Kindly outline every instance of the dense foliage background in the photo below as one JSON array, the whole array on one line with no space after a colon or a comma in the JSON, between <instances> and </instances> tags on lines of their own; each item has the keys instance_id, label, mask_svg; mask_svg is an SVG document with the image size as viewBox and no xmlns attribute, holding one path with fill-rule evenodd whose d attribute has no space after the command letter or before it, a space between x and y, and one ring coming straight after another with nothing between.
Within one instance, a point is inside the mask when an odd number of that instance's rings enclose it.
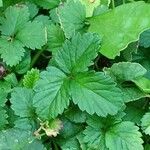
<instances>
[{"instance_id":1,"label":"dense foliage background","mask_svg":"<svg viewBox=\"0 0 150 150\"><path fill-rule=\"evenodd\" d=\"M118 0L15 0L0 0L0 104L0 150L101 150L150 150L150 112L149 108L150 86L150 1Z\"/></svg>"}]
</instances>

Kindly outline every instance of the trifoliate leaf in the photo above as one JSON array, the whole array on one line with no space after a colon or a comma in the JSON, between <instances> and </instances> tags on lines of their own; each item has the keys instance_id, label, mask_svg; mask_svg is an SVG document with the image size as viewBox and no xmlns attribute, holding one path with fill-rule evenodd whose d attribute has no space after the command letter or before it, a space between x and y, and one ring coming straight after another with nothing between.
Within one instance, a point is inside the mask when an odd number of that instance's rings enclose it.
<instances>
[{"instance_id":1,"label":"trifoliate leaf","mask_svg":"<svg viewBox=\"0 0 150 150\"><path fill-rule=\"evenodd\" d=\"M38 81L40 77L40 73L38 69L36 69L32 68L30 72L29 70L25 76L24 75L23 83L24 87L29 88L31 88L32 89L37 81Z\"/></svg>"},{"instance_id":2,"label":"trifoliate leaf","mask_svg":"<svg viewBox=\"0 0 150 150\"><path fill-rule=\"evenodd\" d=\"M141 138L141 133L137 130L139 129L138 127L134 125L134 123L127 121L117 122L108 119L107 123L107 125L105 121L103 122L99 117L99 120L95 118L94 119L87 122L88 124L88 125L84 132L85 135L84 140L88 145L89 147L95 149L108 150L135 150L135 148L138 150L143 150L142 142L143 144L143 142ZM105 120L104 118L103 120Z\"/></svg>"},{"instance_id":3,"label":"trifoliate leaf","mask_svg":"<svg viewBox=\"0 0 150 150\"><path fill-rule=\"evenodd\" d=\"M113 64L111 68L109 70L108 68L108 73L111 73L109 74L115 76L116 79L120 81L130 81L139 77L142 77L145 73L146 75L147 70L141 65L137 63L125 62L121 62L119 63Z\"/></svg>"},{"instance_id":4,"label":"trifoliate leaf","mask_svg":"<svg viewBox=\"0 0 150 150\"><path fill-rule=\"evenodd\" d=\"M0 130L4 129L6 126L6 124L9 122L7 121L8 115L6 114L6 110L0 107Z\"/></svg>"},{"instance_id":5,"label":"trifoliate leaf","mask_svg":"<svg viewBox=\"0 0 150 150\"><path fill-rule=\"evenodd\" d=\"M34 0L35 3L40 6L44 8L45 9L50 9L54 8L58 6L60 2L60 0Z\"/></svg>"},{"instance_id":6,"label":"trifoliate leaf","mask_svg":"<svg viewBox=\"0 0 150 150\"><path fill-rule=\"evenodd\" d=\"M142 1L138 2L130 3L123 5L121 5L110 11L101 15L91 18L89 20L90 25L89 30L91 32L95 32L104 38L103 39L102 48L100 49L100 53L101 53L105 56L111 59L113 59L118 55L120 54L120 51L124 50L127 46L130 43L138 40L139 38L140 33L150 28L150 23L149 19L150 13L149 8L150 10L150 5ZM137 13L132 13L135 12Z\"/></svg>"},{"instance_id":7,"label":"trifoliate leaf","mask_svg":"<svg viewBox=\"0 0 150 150\"><path fill-rule=\"evenodd\" d=\"M71 73L73 74L79 72L83 72L88 70L88 66L92 65L92 60L97 56L98 48L99 50L100 38L95 34L87 33L83 35L83 36L79 34L75 35L71 40L71 43L68 39L63 46L63 48L59 50L55 57L55 61L57 65L58 65L60 69L67 73Z\"/></svg>"},{"instance_id":8,"label":"trifoliate leaf","mask_svg":"<svg viewBox=\"0 0 150 150\"><path fill-rule=\"evenodd\" d=\"M105 116L109 114L113 115L116 114L123 104L123 100L121 91L116 87L115 88L116 85L110 77L103 74L104 73L99 72L95 73L96 72L87 72L85 73L81 73L75 76L71 82L70 86L71 94L73 101L76 105L77 103L79 107L82 111L86 110L91 115L95 113L101 116Z\"/></svg>"},{"instance_id":9,"label":"trifoliate leaf","mask_svg":"<svg viewBox=\"0 0 150 150\"><path fill-rule=\"evenodd\" d=\"M72 36L83 28L85 24L84 22L86 17L86 13L85 6L81 4L82 3L78 0L68 0L63 6L58 9L59 18L63 29L67 38L73 37Z\"/></svg>"},{"instance_id":10,"label":"trifoliate leaf","mask_svg":"<svg viewBox=\"0 0 150 150\"><path fill-rule=\"evenodd\" d=\"M2 24L1 29L3 35L10 36L14 36L14 34L24 27L25 23L29 20L29 16L28 7L27 7L24 5L14 5L16 6L11 7L13 6L8 7L5 12L5 18Z\"/></svg>"},{"instance_id":11,"label":"trifoliate leaf","mask_svg":"<svg viewBox=\"0 0 150 150\"><path fill-rule=\"evenodd\" d=\"M37 114L38 114L40 118L47 119L54 118L59 114L61 114L64 110L64 109L68 107L69 103L68 87L69 81L64 73L60 70L54 67L49 67L48 66L47 71L43 71L41 74L41 78L36 84L34 89L36 93L35 92L34 101L33 99L35 108L36 106Z\"/></svg>"},{"instance_id":12,"label":"trifoliate leaf","mask_svg":"<svg viewBox=\"0 0 150 150\"><path fill-rule=\"evenodd\" d=\"M150 79L149 79L145 77L140 77L138 78L133 80L133 81L140 89L146 93L150 93Z\"/></svg>"},{"instance_id":13,"label":"trifoliate leaf","mask_svg":"<svg viewBox=\"0 0 150 150\"><path fill-rule=\"evenodd\" d=\"M4 150L9 149L14 150L18 149L23 150L21 149L26 150L46 150L42 144L39 140L37 140L33 137L31 132L17 129L13 128L15 129L10 129L1 131L0 134L0 149Z\"/></svg>"},{"instance_id":14,"label":"trifoliate leaf","mask_svg":"<svg viewBox=\"0 0 150 150\"><path fill-rule=\"evenodd\" d=\"M23 45L29 48L34 49L36 48L39 49L46 43L47 39L46 31L43 25L42 24L42 23L34 21L33 22L29 22L25 24L24 28L17 33L16 38L23 43Z\"/></svg>"},{"instance_id":15,"label":"trifoliate leaf","mask_svg":"<svg viewBox=\"0 0 150 150\"><path fill-rule=\"evenodd\" d=\"M93 14L94 8L95 8L100 5L101 1L102 0L80 0L80 1L84 6L85 4L86 12L86 17L91 17Z\"/></svg>"},{"instance_id":16,"label":"trifoliate leaf","mask_svg":"<svg viewBox=\"0 0 150 150\"><path fill-rule=\"evenodd\" d=\"M51 26L50 24L47 28L47 33L48 31L47 35L48 33L47 37L48 35L48 42L47 40L48 44L47 42L48 48L51 50L49 51L56 52L57 52L57 48L58 49L61 47L65 40L64 32L62 30L58 25L51 24Z\"/></svg>"},{"instance_id":17,"label":"trifoliate leaf","mask_svg":"<svg viewBox=\"0 0 150 150\"><path fill-rule=\"evenodd\" d=\"M25 49L23 48L23 44L18 40L13 40L12 38L12 41L8 39L1 38L0 41L0 53L2 58L5 63L6 61L6 64L12 66L17 65L24 55Z\"/></svg>"},{"instance_id":18,"label":"trifoliate leaf","mask_svg":"<svg viewBox=\"0 0 150 150\"><path fill-rule=\"evenodd\" d=\"M150 135L150 112L149 112L145 114L141 120L141 124L142 128L145 133L146 134Z\"/></svg>"},{"instance_id":19,"label":"trifoliate leaf","mask_svg":"<svg viewBox=\"0 0 150 150\"><path fill-rule=\"evenodd\" d=\"M11 95L11 99L10 100L12 105L11 106L15 113L17 115L21 117L33 117L34 115L34 110L32 102L33 100L33 91L31 89L21 88L18 87L14 89Z\"/></svg>"},{"instance_id":20,"label":"trifoliate leaf","mask_svg":"<svg viewBox=\"0 0 150 150\"><path fill-rule=\"evenodd\" d=\"M139 42L140 46L142 46L146 48L150 47L150 30L146 30L148 31L143 32L140 37L140 41Z\"/></svg>"}]
</instances>

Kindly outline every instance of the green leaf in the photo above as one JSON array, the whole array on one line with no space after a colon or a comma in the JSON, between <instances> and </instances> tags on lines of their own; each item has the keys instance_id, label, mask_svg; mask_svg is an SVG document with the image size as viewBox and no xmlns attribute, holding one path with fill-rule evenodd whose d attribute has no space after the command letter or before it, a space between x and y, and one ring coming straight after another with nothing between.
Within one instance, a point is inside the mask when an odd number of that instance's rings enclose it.
<instances>
[{"instance_id":1,"label":"green leaf","mask_svg":"<svg viewBox=\"0 0 150 150\"><path fill-rule=\"evenodd\" d=\"M77 103L79 107L82 111L86 110L91 115L95 113L101 116L105 116L109 114L113 115L116 114L123 104L123 100L121 91L116 87L115 88L116 84L113 81L109 76L104 75L104 73L100 72L94 73L96 72L84 72L86 73L81 73L76 75L73 79L70 84L70 90L73 101L76 105Z\"/></svg>"},{"instance_id":2,"label":"green leaf","mask_svg":"<svg viewBox=\"0 0 150 150\"><path fill-rule=\"evenodd\" d=\"M8 125L7 117L8 119L8 115L6 114L6 110L4 110L4 109L0 107L0 130L3 130L6 126L7 123Z\"/></svg>"},{"instance_id":3,"label":"green leaf","mask_svg":"<svg viewBox=\"0 0 150 150\"><path fill-rule=\"evenodd\" d=\"M19 130L14 128L15 129L10 129L1 131L0 134L0 149L7 150L5 149L17 150L15 149L20 150L46 150L40 141L35 139L32 135L32 133L28 131Z\"/></svg>"},{"instance_id":4,"label":"green leaf","mask_svg":"<svg viewBox=\"0 0 150 150\"><path fill-rule=\"evenodd\" d=\"M93 14L94 8L95 8L100 5L101 1L102 0L80 0L80 1L84 6L85 4L86 12L86 17L91 17Z\"/></svg>"},{"instance_id":5,"label":"green leaf","mask_svg":"<svg viewBox=\"0 0 150 150\"><path fill-rule=\"evenodd\" d=\"M150 47L150 30L146 30L148 31L143 32L140 37L140 41L139 42L140 46L142 46L146 48Z\"/></svg>"},{"instance_id":6,"label":"green leaf","mask_svg":"<svg viewBox=\"0 0 150 150\"><path fill-rule=\"evenodd\" d=\"M86 17L86 12L85 8L81 3L79 0L68 0L63 6L58 9L59 17L61 24L62 27L64 31L67 38L73 37L72 36L83 28L85 24L84 22Z\"/></svg>"},{"instance_id":7,"label":"green leaf","mask_svg":"<svg viewBox=\"0 0 150 150\"><path fill-rule=\"evenodd\" d=\"M127 121L126 122L122 122L118 124L117 124L110 128L110 129L106 134L106 143L107 147L111 150L136 150L134 149L139 150L143 150L143 145L142 147L143 140L142 142L141 136L142 136L140 132L138 131L139 129L138 127L134 125L134 123Z\"/></svg>"},{"instance_id":8,"label":"green leaf","mask_svg":"<svg viewBox=\"0 0 150 150\"><path fill-rule=\"evenodd\" d=\"M150 112L149 112L145 114L141 120L141 124L142 128L145 133L146 134L150 135Z\"/></svg>"},{"instance_id":9,"label":"green leaf","mask_svg":"<svg viewBox=\"0 0 150 150\"><path fill-rule=\"evenodd\" d=\"M37 49L35 48L40 49L45 43L46 45L47 37L46 31L42 23L38 23L40 22L32 21L34 22L29 22L25 24L24 28L17 33L16 38L23 43L23 45L27 47L33 49Z\"/></svg>"},{"instance_id":10,"label":"green leaf","mask_svg":"<svg viewBox=\"0 0 150 150\"><path fill-rule=\"evenodd\" d=\"M135 79L139 77L142 77L145 73L146 75L147 70L141 65L137 63L125 62L119 62L121 63L117 63L113 64L111 68L107 70L106 68L106 73L108 70L108 74L113 75L111 76L115 76L115 78L119 81L130 81Z\"/></svg>"},{"instance_id":11,"label":"green leaf","mask_svg":"<svg viewBox=\"0 0 150 150\"><path fill-rule=\"evenodd\" d=\"M28 8L30 15L31 20L33 18L37 15L39 10L37 6L33 3L29 2L26 3L26 4Z\"/></svg>"},{"instance_id":12,"label":"green leaf","mask_svg":"<svg viewBox=\"0 0 150 150\"><path fill-rule=\"evenodd\" d=\"M8 94L11 90L11 84L9 82L5 81L0 81L0 107L4 107L7 100L7 96Z\"/></svg>"},{"instance_id":13,"label":"green leaf","mask_svg":"<svg viewBox=\"0 0 150 150\"><path fill-rule=\"evenodd\" d=\"M73 106L65 112L65 117L69 119L71 121L77 123L84 123L86 119L87 115L86 113L81 111L77 106L76 108L73 104Z\"/></svg>"},{"instance_id":14,"label":"green leaf","mask_svg":"<svg viewBox=\"0 0 150 150\"><path fill-rule=\"evenodd\" d=\"M35 3L40 6L44 8L45 9L50 9L54 8L58 6L60 2L60 0L34 0Z\"/></svg>"},{"instance_id":15,"label":"green leaf","mask_svg":"<svg viewBox=\"0 0 150 150\"><path fill-rule=\"evenodd\" d=\"M71 73L73 74L79 72L83 72L88 70L88 66L92 65L93 64L92 61L97 55L99 47L100 42L100 38L95 34L87 33L83 35L78 34L74 36L73 37L70 42L68 39L64 44L62 49L61 49L57 52L55 58L54 56L55 62L60 69L67 73Z\"/></svg>"},{"instance_id":16,"label":"green leaf","mask_svg":"<svg viewBox=\"0 0 150 150\"><path fill-rule=\"evenodd\" d=\"M11 106L12 109L14 110L15 114L21 117L34 117L34 113L33 102L32 103L33 99L33 91L29 89L17 87L18 88L14 88L13 92L12 92L10 101L12 105Z\"/></svg>"},{"instance_id":17,"label":"green leaf","mask_svg":"<svg viewBox=\"0 0 150 150\"><path fill-rule=\"evenodd\" d=\"M38 69L36 69L32 68L30 72L29 70L25 76L24 75L23 83L24 87L29 88L31 88L32 89L37 81L38 81L40 77L40 73Z\"/></svg>"},{"instance_id":18,"label":"green leaf","mask_svg":"<svg viewBox=\"0 0 150 150\"><path fill-rule=\"evenodd\" d=\"M124 102L128 103L127 102L135 101L142 98L149 97L149 95L145 93L136 87L133 86L129 87L130 86L126 87L120 86L118 87L122 90Z\"/></svg>"},{"instance_id":19,"label":"green leaf","mask_svg":"<svg viewBox=\"0 0 150 150\"><path fill-rule=\"evenodd\" d=\"M134 123L128 121L124 121L120 122L114 119L114 120L107 118L107 122L106 123L106 119L102 119L94 117L92 120L91 118L88 122L87 121L88 125L84 132L85 135L84 140L88 145L90 148L96 149L107 150L135 150L135 149L139 150L143 150L142 142L143 144L143 142L141 138L142 134L138 131L139 129L138 127L134 125Z\"/></svg>"},{"instance_id":20,"label":"green leaf","mask_svg":"<svg viewBox=\"0 0 150 150\"><path fill-rule=\"evenodd\" d=\"M17 128L21 130L26 130L27 132L27 130L31 131L35 131L37 128L37 127L34 120L31 118L19 118L15 120L14 125L15 123L15 128Z\"/></svg>"},{"instance_id":21,"label":"green leaf","mask_svg":"<svg viewBox=\"0 0 150 150\"><path fill-rule=\"evenodd\" d=\"M24 55L24 56L19 64L15 66L15 70L14 68L15 72L17 72L19 74L23 74L27 72L29 70L31 61L31 55L29 50L26 50L25 54Z\"/></svg>"},{"instance_id":22,"label":"green leaf","mask_svg":"<svg viewBox=\"0 0 150 150\"><path fill-rule=\"evenodd\" d=\"M140 123L141 119L145 113L145 105L146 101L144 99L140 99L140 100L132 102L126 104L126 109L124 111L126 115L123 117L124 122L125 121L131 121L138 125L142 124Z\"/></svg>"},{"instance_id":23,"label":"green leaf","mask_svg":"<svg viewBox=\"0 0 150 150\"><path fill-rule=\"evenodd\" d=\"M111 59L113 59L118 55L120 54L120 51L125 49L128 45L130 43L138 40L139 38L140 33L141 33L149 28L150 28L150 23L149 19L150 13L149 8L150 10L150 5L145 3L146 2L140 1L142 2L136 2L130 3L123 5L121 5L110 11L101 15L91 18L89 20L90 25L89 30L91 32L96 32L103 37L103 42L100 51L103 55ZM137 13L132 13L135 12Z\"/></svg>"},{"instance_id":24,"label":"green leaf","mask_svg":"<svg viewBox=\"0 0 150 150\"><path fill-rule=\"evenodd\" d=\"M150 79L149 79L145 77L143 77L139 78L141 77L138 78L133 80L133 81L140 89L146 93L150 93Z\"/></svg>"},{"instance_id":25,"label":"green leaf","mask_svg":"<svg viewBox=\"0 0 150 150\"><path fill-rule=\"evenodd\" d=\"M64 33L61 28L57 25L52 24L48 26L47 29L48 39L47 43L48 47L50 50L50 51L54 52L61 47L62 47L63 42L64 44L65 38Z\"/></svg>"},{"instance_id":26,"label":"green leaf","mask_svg":"<svg viewBox=\"0 0 150 150\"><path fill-rule=\"evenodd\" d=\"M0 50L1 58L2 56L4 63L5 61L7 65L14 66L18 64L21 60L24 55L25 49L23 48L23 44L18 40L9 41L8 39L1 38L0 41L0 46L1 44Z\"/></svg>"},{"instance_id":27,"label":"green leaf","mask_svg":"<svg viewBox=\"0 0 150 150\"><path fill-rule=\"evenodd\" d=\"M64 110L64 109L68 107L69 103L68 87L69 81L64 73L58 69L54 67L49 67L48 66L47 71L43 71L41 74L41 78L36 84L34 89L36 93L35 94L33 102L34 102L34 106L36 107L37 113L42 119L47 119L54 118L59 114L61 114Z\"/></svg>"},{"instance_id":28,"label":"green leaf","mask_svg":"<svg viewBox=\"0 0 150 150\"><path fill-rule=\"evenodd\" d=\"M27 7L24 5L18 5L14 6L13 7L11 6L6 9L5 14L5 18L2 24L1 29L3 35L10 36L14 36L14 34L24 27L25 23L29 20L29 16L28 7Z\"/></svg>"}]
</instances>

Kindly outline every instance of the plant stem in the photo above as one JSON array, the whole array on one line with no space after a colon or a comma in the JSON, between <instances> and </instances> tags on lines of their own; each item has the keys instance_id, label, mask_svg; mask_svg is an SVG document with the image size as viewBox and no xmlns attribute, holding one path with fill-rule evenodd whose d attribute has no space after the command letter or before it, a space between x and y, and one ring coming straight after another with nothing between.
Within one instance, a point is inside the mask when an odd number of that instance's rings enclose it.
<instances>
[{"instance_id":1,"label":"plant stem","mask_svg":"<svg viewBox=\"0 0 150 150\"><path fill-rule=\"evenodd\" d=\"M44 48L40 50L36 53L31 62L30 69L34 66L38 59L45 49L45 47L42 47Z\"/></svg>"},{"instance_id":2,"label":"plant stem","mask_svg":"<svg viewBox=\"0 0 150 150\"><path fill-rule=\"evenodd\" d=\"M112 0L112 9L116 8L115 7L115 2L116 1Z\"/></svg>"},{"instance_id":3,"label":"plant stem","mask_svg":"<svg viewBox=\"0 0 150 150\"><path fill-rule=\"evenodd\" d=\"M123 0L123 4L125 4L125 0Z\"/></svg>"},{"instance_id":4,"label":"plant stem","mask_svg":"<svg viewBox=\"0 0 150 150\"><path fill-rule=\"evenodd\" d=\"M59 149L55 142L53 142L54 148L54 150L59 150Z\"/></svg>"}]
</instances>

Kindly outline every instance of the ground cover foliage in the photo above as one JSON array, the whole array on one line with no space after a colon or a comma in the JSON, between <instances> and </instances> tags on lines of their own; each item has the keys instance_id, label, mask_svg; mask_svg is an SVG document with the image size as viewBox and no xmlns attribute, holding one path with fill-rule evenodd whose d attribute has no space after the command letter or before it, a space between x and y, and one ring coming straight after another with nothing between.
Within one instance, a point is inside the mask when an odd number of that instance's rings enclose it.
<instances>
[{"instance_id":1,"label":"ground cover foliage","mask_svg":"<svg viewBox=\"0 0 150 150\"><path fill-rule=\"evenodd\" d=\"M0 150L150 150L150 45L150 1L118 0L15 0L0 0Z\"/></svg>"}]
</instances>

